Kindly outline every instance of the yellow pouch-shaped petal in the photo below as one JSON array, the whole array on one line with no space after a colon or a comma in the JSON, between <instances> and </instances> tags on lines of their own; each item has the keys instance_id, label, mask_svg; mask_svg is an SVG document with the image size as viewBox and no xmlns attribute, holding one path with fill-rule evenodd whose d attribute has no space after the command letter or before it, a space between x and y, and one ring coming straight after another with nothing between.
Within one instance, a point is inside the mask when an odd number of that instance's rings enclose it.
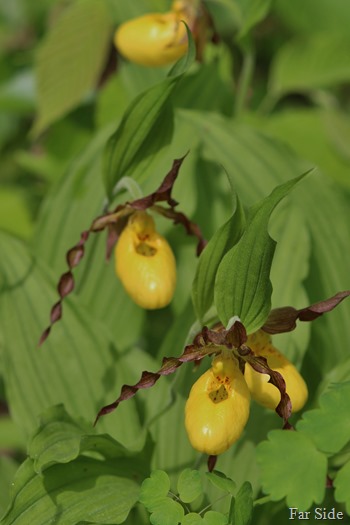
<instances>
[{"instance_id":1,"label":"yellow pouch-shaped petal","mask_svg":"<svg viewBox=\"0 0 350 525\"><path fill-rule=\"evenodd\" d=\"M256 355L265 357L270 368L280 373L284 378L286 385L286 391L291 400L292 406L292 412L296 412L302 409L306 402L308 397L308 390L304 380L294 365L272 345L270 336L261 330L248 337L247 345L251 348ZM257 372L247 363L245 367L245 371L244 376L251 393L253 399L263 406L274 410L280 402L280 392L275 386L268 382L270 375Z\"/></svg>"},{"instance_id":2,"label":"yellow pouch-shaped petal","mask_svg":"<svg viewBox=\"0 0 350 525\"><path fill-rule=\"evenodd\" d=\"M222 453L238 440L248 420L250 405L250 394L242 373L239 369L235 358L219 356L214 359L212 367L199 378L193 386L186 404L185 413L185 424L188 436L192 446L199 451L211 455L217 455Z\"/></svg>"},{"instance_id":3,"label":"yellow pouch-shaped petal","mask_svg":"<svg viewBox=\"0 0 350 525\"><path fill-rule=\"evenodd\" d=\"M146 309L155 309L164 307L169 304L174 294L176 282L176 262L172 251L166 239L156 232L154 220L144 211L134 213L119 237L115 250L116 272L127 292L138 305Z\"/></svg>"},{"instance_id":4,"label":"yellow pouch-shaped petal","mask_svg":"<svg viewBox=\"0 0 350 525\"><path fill-rule=\"evenodd\" d=\"M122 24L117 30L114 37L114 43L121 54L126 58L133 62L147 66L161 66L172 63L177 60L187 52L188 43L185 25L181 21L179 14L174 12L166 13L150 13L128 21Z\"/></svg>"}]
</instances>

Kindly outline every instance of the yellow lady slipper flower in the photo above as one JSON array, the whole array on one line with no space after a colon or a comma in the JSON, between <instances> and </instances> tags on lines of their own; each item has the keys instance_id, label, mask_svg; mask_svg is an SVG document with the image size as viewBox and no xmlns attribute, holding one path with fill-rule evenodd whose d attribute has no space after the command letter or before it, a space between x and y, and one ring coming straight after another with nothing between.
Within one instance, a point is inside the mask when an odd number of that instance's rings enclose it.
<instances>
[{"instance_id":1,"label":"yellow lady slipper flower","mask_svg":"<svg viewBox=\"0 0 350 525\"><path fill-rule=\"evenodd\" d=\"M138 64L148 66L161 66L169 64L177 60L186 53L188 45L186 27L180 20L184 19L179 12L172 11L165 13L150 13L130 20L122 24L117 30L114 37L114 42L119 52L127 59Z\"/></svg>"},{"instance_id":2,"label":"yellow lady slipper flower","mask_svg":"<svg viewBox=\"0 0 350 525\"><path fill-rule=\"evenodd\" d=\"M239 369L237 361L227 350L223 350L222 354L213 359L212 367L199 378L193 386L186 404L185 413L185 424L188 436L192 446L199 451L211 455L217 455L222 453L238 440L248 420L250 404L250 394L242 373Z\"/></svg>"},{"instance_id":3,"label":"yellow lady slipper flower","mask_svg":"<svg viewBox=\"0 0 350 525\"><path fill-rule=\"evenodd\" d=\"M271 369L280 373L284 379L286 384L286 391L290 398L292 405L292 412L296 412L302 409L306 402L308 397L308 390L304 380L294 365L273 346L271 342L271 337L265 332L261 330L249 336L247 344L257 356L266 357L268 365ZM270 376L256 371L247 363L245 367L245 371L244 376L252 396L261 405L274 410L279 403L281 398L279 390L275 386L268 382Z\"/></svg>"},{"instance_id":4,"label":"yellow lady slipper flower","mask_svg":"<svg viewBox=\"0 0 350 525\"><path fill-rule=\"evenodd\" d=\"M146 309L155 309L164 307L169 304L174 294L176 282L176 262L172 251L166 239L156 232L154 219L144 211L134 212L119 238L115 250L116 272L127 292L138 305Z\"/></svg>"}]
</instances>

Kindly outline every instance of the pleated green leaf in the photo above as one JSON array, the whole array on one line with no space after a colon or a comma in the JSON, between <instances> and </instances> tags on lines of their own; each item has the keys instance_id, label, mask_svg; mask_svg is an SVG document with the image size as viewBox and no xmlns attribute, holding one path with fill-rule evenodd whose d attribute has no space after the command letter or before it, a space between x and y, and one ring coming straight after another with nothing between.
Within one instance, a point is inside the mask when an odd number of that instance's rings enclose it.
<instances>
[{"instance_id":1,"label":"pleated green leaf","mask_svg":"<svg viewBox=\"0 0 350 525\"><path fill-rule=\"evenodd\" d=\"M315 89L328 87L343 82L347 82L350 78L350 54L349 37L342 35L337 32L327 33L317 35L307 38L298 38L289 42L280 48L274 59L271 70L270 89L273 97L279 97L289 92L303 92Z\"/></svg>"},{"instance_id":2,"label":"pleated green leaf","mask_svg":"<svg viewBox=\"0 0 350 525\"><path fill-rule=\"evenodd\" d=\"M306 174L279 186L266 198L251 209L246 228L240 241L227 252L219 266L215 282L214 298L219 317L225 327L232 317L239 316L248 333L253 332L261 327L266 319L271 309L272 284L269 277L276 243L268 234L268 225L271 214L277 205Z\"/></svg>"},{"instance_id":3,"label":"pleated green leaf","mask_svg":"<svg viewBox=\"0 0 350 525\"><path fill-rule=\"evenodd\" d=\"M111 31L110 19L105 3L92 0L80 0L71 4L63 13L49 32L38 50L36 61L36 74L38 95L39 113L32 132L38 134L54 121L59 118L81 101L82 97L95 87L100 72L105 63Z\"/></svg>"},{"instance_id":4,"label":"pleated green leaf","mask_svg":"<svg viewBox=\"0 0 350 525\"><path fill-rule=\"evenodd\" d=\"M233 247L239 240L243 232L244 224L245 220L244 215L244 211L237 196L236 203L236 208L231 218L217 230L200 256L197 269L192 288L192 297L195 310L198 318L202 321L205 314L212 304L214 299L214 284L217 271L222 259L229 249Z\"/></svg>"},{"instance_id":5,"label":"pleated green leaf","mask_svg":"<svg viewBox=\"0 0 350 525\"><path fill-rule=\"evenodd\" d=\"M53 521L67 525L75 525L81 522L111 524L123 523L132 507L137 502L139 491L139 482L142 475L139 468L137 460L120 458L116 459L100 460L89 457L80 456L75 460L65 464L57 464L47 469L40 475L35 472L33 460L27 459L17 472L12 488L12 503L1 521L1 525L25 525L32 523L43 525Z\"/></svg>"},{"instance_id":6,"label":"pleated green leaf","mask_svg":"<svg viewBox=\"0 0 350 525\"><path fill-rule=\"evenodd\" d=\"M48 269L32 257L22 243L8 235L0 234L0 259L0 330L3 343L3 359L5 383L11 414L18 425L27 433L31 433L37 426L37 418L47 407L63 402L71 415L81 417L92 423L99 408L107 403L125 381L136 379L139 372L135 368L135 358L140 367L150 365L149 360L142 362L142 355L132 357L132 351L122 359L107 327L91 316L81 304L77 305L76 298L67 299L64 309L66 319L57 326L44 346L38 348L38 339L47 319L48 313L56 297ZM124 443L130 443L137 438L140 431L139 419L132 400L124 407L120 407L117 420L113 418L104 418L99 424L98 430L108 431Z\"/></svg>"}]
</instances>

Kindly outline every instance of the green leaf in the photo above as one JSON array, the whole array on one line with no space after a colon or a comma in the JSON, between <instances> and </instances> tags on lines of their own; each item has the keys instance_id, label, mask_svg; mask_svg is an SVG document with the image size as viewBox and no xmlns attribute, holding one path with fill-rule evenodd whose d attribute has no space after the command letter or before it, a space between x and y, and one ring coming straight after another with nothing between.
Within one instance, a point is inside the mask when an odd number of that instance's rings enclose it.
<instances>
[{"instance_id":1,"label":"green leaf","mask_svg":"<svg viewBox=\"0 0 350 525\"><path fill-rule=\"evenodd\" d=\"M84 95L95 86L102 68L105 64L111 28L108 13L104 2L95 2L95 0L79 0L66 8L41 45L37 54L36 67L39 113L37 120L34 125L33 133L38 134L54 121L59 118L79 103Z\"/></svg>"},{"instance_id":2,"label":"green leaf","mask_svg":"<svg viewBox=\"0 0 350 525\"><path fill-rule=\"evenodd\" d=\"M274 4L278 17L282 19L284 24L294 32L298 32L307 36L313 33L321 33L326 32L327 34L337 32L339 34L348 35L348 22L350 15L350 4L341 0L332 0L332 3L327 0L309 0L306 2L303 0L293 0L292 4L289 0L276 0ZM312 24L309 23L312 19Z\"/></svg>"},{"instance_id":3,"label":"green leaf","mask_svg":"<svg viewBox=\"0 0 350 525\"><path fill-rule=\"evenodd\" d=\"M305 435L295 431L272 430L268 435L268 440L259 444L257 448L257 458L261 471L262 486L265 493L270 495L272 501L277 501L286 497L287 506L297 507L301 510L307 510L314 502L319 503L323 501L325 490L325 482L327 471L327 459L325 455L317 450L311 440Z\"/></svg>"},{"instance_id":4,"label":"green leaf","mask_svg":"<svg viewBox=\"0 0 350 525\"><path fill-rule=\"evenodd\" d=\"M333 483L335 490L334 496L336 501L340 503L345 503L347 513L350 514L350 494L349 490L350 482L350 460L338 471Z\"/></svg>"},{"instance_id":5,"label":"green leaf","mask_svg":"<svg viewBox=\"0 0 350 525\"><path fill-rule=\"evenodd\" d=\"M32 220L24 198L25 196L23 190L17 187L9 188L0 187L0 228L22 237L27 238L32 234Z\"/></svg>"},{"instance_id":6,"label":"green leaf","mask_svg":"<svg viewBox=\"0 0 350 525\"><path fill-rule=\"evenodd\" d=\"M253 506L252 487L249 482L245 482L240 488L235 498L232 499L230 510L230 521L236 525L248 525L251 521L253 510Z\"/></svg>"},{"instance_id":7,"label":"green leaf","mask_svg":"<svg viewBox=\"0 0 350 525\"><path fill-rule=\"evenodd\" d=\"M1 474L0 479L0 516L2 516L10 502L10 487L16 472L18 468L17 462L11 458L6 456L0 456L0 470Z\"/></svg>"},{"instance_id":8,"label":"green leaf","mask_svg":"<svg viewBox=\"0 0 350 525\"><path fill-rule=\"evenodd\" d=\"M211 472L206 472L206 476L212 485L213 485L221 490L230 494L234 494L236 486L234 481L226 476L224 473L215 470Z\"/></svg>"},{"instance_id":9,"label":"green leaf","mask_svg":"<svg viewBox=\"0 0 350 525\"><path fill-rule=\"evenodd\" d=\"M48 409L40 418L40 426L28 446L28 455L34 459L34 470L39 474L53 463L66 463L76 458L79 454L81 437L88 432L88 425L84 425L80 424L68 415L62 404Z\"/></svg>"},{"instance_id":10,"label":"green leaf","mask_svg":"<svg viewBox=\"0 0 350 525\"><path fill-rule=\"evenodd\" d=\"M289 92L300 92L327 87L350 80L350 54L349 37L335 33L327 33L313 36L303 39L295 39L281 47L274 59L272 66L270 81L270 89L273 97L279 97Z\"/></svg>"},{"instance_id":11,"label":"green leaf","mask_svg":"<svg viewBox=\"0 0 350 525\"><path fill-rule=\"evenodd\" d=\"M209 511L204 514L204 518L203 520L206 525L227 525L228 521L227 517L223 514L219 512L215 511Z\"/></svg>"},{"instance_id":12,"label":"green leaf","mask_svg":"<svg viewBox=\"0 0 350 525\"><path fill-rule=\"evenodd\" d=\"M170 498L166 498L159 503L156 510L151 514L150 518L150 522L154 525L177 525L182 519L184 515L184 510L180 503L176 502Z\"/></svg>"},{"instance_id":13,"label":"green leaf","mask_svg":"<svg viewBox=\"0 0 350 525\"><path fill-rule=\"evenodd\" d=\"M181 23L185 24L186 28L187 35L188 41L188 49L186 54L177 61L171 69L168 74L169 77L176 77L181 76L194 64L196 57L196 46L191 32L186 23L182 21Z\"/></svg>"},{"instance_id":14,"label":"green leaf","mask_svg":"<svg viewBox=\"0 0 350 525\"><path fill-rule=\"evenodd\" d=\"M114 186L122 176L132 175L133 168L146 158L152 157L171 140L173 129L173 112L170 103L170 97L180 77L176 76L165 80L136 97L128 107L119 126L107 142L104 155L104 180L108 197L112 196Z\"/></svg>"},{"instance_id":15,"label":"green leaf","mask_svg":"<svg viewBox=\"0 0 350 525\"><path fill-rule=\"evenodd\" d=\"M205 523L203 518L197 513L192 512L185 515L181 522L181 525L202 525Z\"/></svg>"},{"instance_id":16,"label":"green leaf","mask_svg":"<svg viewBox=\"0 0 350 525\"><path fill-rule=\"evenodd\" d=\"M150 477L144 480L141 487L140 497L139 499L142 504L151 512L155 511L158 507L160 503L162 503L167 496L170 489L170 482L169 477L166 472L160 470L156 470L151 473Z\"/></svg>"},{"instance_id":17,"label":"green leaf","mask_svg":"<svg viewBox=\"0 0 350 525\"><path fill-rule=\"evenodd\" d=\"M350 391L350 381L342 384L337 384L331 385L330 389L320 397L320 408L305 412L302 419L297 424L297 429L305 434L314 442L318 449L328 454L334 454L340 451L350 440L350 423L349 419Z\"/></svg>"},{"instance_id":18,"label":"green leaf","mask_svg":"<svg viewBox=\"0 0 350 525\"><path fill-rule=\"evenodd\" d=\"M271 0L237 0L237 3L240 7L242 14L242 23L239 32L238 37L240 38L244 36L258 23L265 18L269 11L271 3Z\"/></svg>"},{"instance_id":19,"label":"green leaf","mask_svg":"<svg viewBox=\"0 0 350 525\"><path fill-rule=\"evenodd\" d=\"M125 380L136 379L139 371L135 370L135 355L131 352L121 358L107 327L91 316L81 304L77 305L76 297L68 298L64 307L66 319L61 322L43 347L39 349L37 344L50 308L56 298L48 271L44 264L34 260L21 242L5 234L0 234L0 250L2 254L0 262L0 328L3 345L2 349L6 390L13 419L24 432L31 433L37 426L37 418L47 407L63 402L70 414L84 418L92 424L99 408L115 395L115 391ZM125 408L121 407L117 418L104 418L98 428L109 432L123 443L132 443L140 434L139 420L134 403L130 401ZM136 362L142 362L143 357L138 355Z\"/></svg>"},{"instance_id":20,"label":"green leaf","mask_svg":"<svg viewBox=\"0 0 350 525\"><path fill-rule=\"evenodd\" d=\"M190 503L194 501L197 497L201 495L203 489L201 475L198 470L191 470L189 467L181 472L178 480L177 487L180 499L185 503Z\"/></svg>"},{"instance_id":21,"label":"green leaf","mask_svg":"<svg viewBox=\"0 0 350 525\"><path fill-rule=\"evenodd\" d=\"M239 242L227 252L219 266L216 277L214 295L215 303L220 319L225 327L232 316L238 316L244 325L248 333L254 332L263 325L271 309L271 302L272 286L269 278L272 261L276 243L268 234L268 225L271 214L277 205L306 174L304 174L279 186L266 198L251 209L249 219L244 233Z\"/></svg>"},{"instance_id":22,"label":"green leaf","mask_svg":"<svg viewBox=\"0 0 350 525\"><path fill-rule=\"evenodd\" d=\"M16 475L12 489L12 503L7 512L1 521L0 525L25 525L32 523L43 525L55 519L67 525L75 525L80 522L112 524L123 523L132 507L137 501L139 493L139 486L138 481L142 474L138 466L138 461L133 462L131 459L101 460L81 456L67 464L58 464L46 469L42 475L36 474L32 460L28 459L23 463Z\"/></svg>"},{"instance_id":23,"label":"green leaf","mask_svg":"<svg viewBox=\"0 0 350 525\"><path fill-rule=\"evenodd\" d=\"M214 284L217 271L222 259L229 249L233 247L239 240L243 233L245 218L243 209L237 196L236 199L236 208L231 218L217 230L209 242L200 256L197 269L192 288L192 299L197 316L201 321L212 304L214 299Z\"/></svg>"}]
</instances>

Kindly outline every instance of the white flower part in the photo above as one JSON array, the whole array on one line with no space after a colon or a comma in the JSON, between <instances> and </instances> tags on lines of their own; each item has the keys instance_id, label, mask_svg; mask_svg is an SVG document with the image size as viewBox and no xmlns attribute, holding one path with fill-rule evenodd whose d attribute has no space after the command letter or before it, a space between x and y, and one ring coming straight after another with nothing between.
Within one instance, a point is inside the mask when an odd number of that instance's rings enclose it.
<instances>
[{"instance_id":1,"label":"white flower part","mask_svg":"<svg viewBox=\"0 0 350 525\"><path fill-rule=\"evenodd\" d=\"M241 322L241 320L238 316L234 316L230 318L226 327L226 330L230 330L234 324L238 321L239 322Z\"/></svg>"}]
</instances>

